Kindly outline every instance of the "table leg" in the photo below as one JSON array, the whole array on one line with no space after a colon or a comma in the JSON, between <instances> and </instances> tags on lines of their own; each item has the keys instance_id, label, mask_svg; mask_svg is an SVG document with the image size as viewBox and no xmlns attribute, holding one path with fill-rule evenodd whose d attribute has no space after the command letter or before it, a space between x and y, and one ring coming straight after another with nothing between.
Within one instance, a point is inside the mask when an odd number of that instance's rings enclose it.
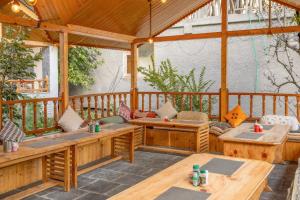
<instances>
[{"instance_id":1,"label":"table leg","mask_svg":"<svg viewBox=\"0 0 300 200\"><path fill-rule=\"evenodd\" d=\"M64 188L66 192L69 192L70 190L70 147L68 147L67 150L64 151Z\"/></svg>"},{"instance_id":2,"label":"table leg","mask_svg":"<svg viewBox=\"0 0 300 200\"><path fill-rule=\"evenodd\" d=\"M71 171L72 177L72 186L75 188L79 187L78 186L78 178L77 180L78 174L78 162L77 164L78 160L78 147L79 146L75 145L73 146L72 147L72 173Z\"/></svg>"},{"instance_id":3,"label":"table leg","mask_svg":"<svg viewBox=\"0 0 300 200\"><path fill-rule=\"evenodd\" d=\"M146 143L146 132L147 128L145 124L143 127L144 131L143 129L143 144L145 147Z\"/></svg>"},{"instance_id":4,"label":"table leg","mask_svg":"<svg viewBox=\"0 0 300 200\"><path fill-rule=\"evenodd\" d=\"M47 160L46 156L43 156L42 159L42 177L43 183L47 182L48 181L47 170Z\"/></svg>"},{"instance_id":5,"label":"table leg","mask_svg":"<svg viewBox=\"0 0 300 200\"><path fill-rule=\"evenodd\" d=\"M195 149L196 153L200 153L200 129L199 127L196 131L195 136L195 141L196 139L195 144Z\"/></svg>"},{"instance_id":6,"label":"table leg","mask_svg":"<svg viewBox=\"0 0 300 200\"><path fill-rule=\"evenodd\" d=\"M116 155L115 154L115 144L114 137L112 137L111 140L111 156L113 159Z\"/></svg>"},{"instance_id":7,"label":"table leg","mask_svg":"<svg viewBox=\"0 0 300 200\"><path fill-rule=\"evenodd\" d=\"M133 130L130 134L130 139L129 137L130 141L129 154L129 159L132 164L134 161L134 149L135 151L134 147L135 149L134 140L134 132Z\"/></svg>"}]
</instances>

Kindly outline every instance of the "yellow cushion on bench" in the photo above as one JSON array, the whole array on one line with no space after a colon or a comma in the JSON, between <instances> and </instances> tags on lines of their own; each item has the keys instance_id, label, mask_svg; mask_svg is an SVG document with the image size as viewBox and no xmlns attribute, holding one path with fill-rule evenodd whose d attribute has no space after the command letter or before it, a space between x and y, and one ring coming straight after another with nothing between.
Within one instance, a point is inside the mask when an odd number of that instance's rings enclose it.
<instances>
[{"instance_id":1,"label":"yellow cushion on bench","mask_svg":"<svg viewBox=\"0 0 300 200\"><path fill-rule=\"evenodd\" d=\"M232 127L236 127L238 126L248 118L244 111L243 110L240 105L237 105L237 106L226 115L225 114L225 119L228 120L228 121Z\"/></svg>"}]
</instances>

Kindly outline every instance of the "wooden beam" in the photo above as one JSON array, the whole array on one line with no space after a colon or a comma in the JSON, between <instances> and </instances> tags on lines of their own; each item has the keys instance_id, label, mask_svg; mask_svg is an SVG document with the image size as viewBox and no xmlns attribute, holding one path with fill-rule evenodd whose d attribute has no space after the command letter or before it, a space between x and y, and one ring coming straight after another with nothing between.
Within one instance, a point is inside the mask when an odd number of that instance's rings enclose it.
<instances>
[{"instance_id":1,"label":"wooden beam","mask_svg":"<svg viewBox=\"0 0 300 200\"><path fill-rule=\"evenodd\" d=\"M0 22L10 24L18 25L27 27L36 28L47 31L62 32L66 32L70 34L80 35L83 36L95 38L107 40L120 42L131 43L136 37L134 36L116 33L101 30L92 28L75 25L71 25L65 26L51 23L47 22L39 22L35 20L29 19L27 19L20 17L5 15L0 13Z\"/></svg>"},{"instance_id":2,"label":"wooden beam","mask_svg":"<svg viewBox=\"0 0 300 200\"><path fill-rule=\"evenodd\" d=\"M138 45L136 44L132 44L131 47L131 110L133 111L137 109L138 100L138 96L137 79L137 74L138 56Z\"/></svg>"},{"instance_id":3,"label":"wooden beam","mask_svg":"<svg viewBox=\"0 0 300 200\"><path fill-rule=\"evenodd\" d=\"M300 32L300 26L290 26L288 27L281 27L265 28L257 29L243 30L227 31L227 36L230 37L250 36L255 35L261 35L278 34L283 33ZM163 42L172 41L185 40L204 39L217 38L221 38L222 36L222 32L213 32L209 33L189 34L183 35L165 36L152 38L154 42ZM144 43L148 41L148 38L139 38L134 40L134 43L138 43L139 44Z\"/></svg>"},{"instance_id":4,"label":"wooden beam","mask_svg":"<svg viewBox=\"0 0 300 200\"><path fill-rule=\"evenodd\" d=\"M74 34L88 37L92 37L100 39L116 41L121 42L132 43L135 38L136 40L136 37L134 36L116 33L114 33L97 29L85 27L77 25L73 25L69 24L68 26L67 24L68 30L68 31L70 34Z\"/></svg>"},{"instance_id":5,"label":"wooden beam","mask_svg":"<svg viewBox=\"0 0 300 200\"><path fill-rule=\"evenodd\" d=\"M300 11L300 4L296 5L297 4L292 4L291 2L287 2L286 0L285 1L281 0L272 0L272 1L284 6L288 7L292 9L294 9Z\"/></svg>"},{"instance_id":6,"label":"wooden beam","mask_svg":"<svg viewBox=\"0 0 300 200\"><path fill-rule=\"evenodd\" d=\"M19 3L20 5L20 10L22 11L28 16L34 20L38 21L39 19L38 15L31 10L27 7L21 2Z\"/></svg>"},{"instance_id":7,"label":"wooden beam","mask_svg":"<svg viewBox=\"0 0 300 200\"><path fill-rule=\"evenodd\" d=\"M228 33L228 37L235 37L246 36L261 35L278 34L285 33L300 32L300 26L290 26L288 27L281 27L265 28L257 29L245 30L229 31Z\"/></svg>"},{"instance_id":8,"label":"wooden beam","mask_svg":"<svg viewBox=\"0 0 300 200\"><path fill-rule=\"evenodd\" d=\"M64 112L67 107L69 103L69 94L68 75L68 33L64 32L62 32L59 34L60 44L59 42L60 61L60 95L62 98L62 111Z\"/></svg>"},{"instance_id":9,"label":"wooden beam","mask_svg":"<svg viewBox=\"0 0 300 200\"><path fill-rule=\"evenodd\" d=\"M153 41L156 42L176 41L181 40L185 40L202 39L219 38L221 37L221 32L214 32L210 33L206 33L192 34L179 35L169 36L157 37L153 38ZM139 38L134 40L134 43L144 43L148 41L148 38Z\"/></svg>"},{"instance_id":10,"label":"wooden beam","mask_svg":"<svg viewBox=\"0 0 300 200\"><path fill-rule=\"evenodd\" d=\"M222 32L221 39L221 79L220 98L220 119L221 121L225 121L225 120L224 116L227 114L228 110L228 91L227 84L228 86L227 79L227 57L228 37L228 21L227 0L221 2L222 16L222 21L221 28Z\"/></svg>"}]
</instances>

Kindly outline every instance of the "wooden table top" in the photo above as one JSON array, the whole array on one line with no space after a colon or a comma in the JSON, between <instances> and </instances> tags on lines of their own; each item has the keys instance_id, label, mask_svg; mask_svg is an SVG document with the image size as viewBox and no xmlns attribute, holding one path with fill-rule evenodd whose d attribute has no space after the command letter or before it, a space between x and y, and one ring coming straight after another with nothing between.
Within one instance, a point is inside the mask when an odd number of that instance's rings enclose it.
<instances>
[{"instance_id":1,"label":"wooden table top","mask_svg":"<svg viewBox=\"0 0 300 200\"><path fill-rule=\"evenodd\" d=\"M265 130L261 133L253 133L256 134L263 134L262 136L256 139L237 138L236 136L237 136L242 133L246 133L253 132L253 128L254 124L250 123L245 123L231 130L224 134L219 137L221 140L228 141L245 143L262 144L271 145L275 145L282 144L286 139L289 132L289 126L287 125L275 125L269 130Z\"/></svg>"},{"instance_id":2,"label":"wooden table top","mask_svg":"<svg viewBox=\"0 0 300 200\"><path fill-rule=\"evenodd\" d=\"M237 200L235 199L243 200L249 199L258 188L267 178L269 174L273 169L273 165L263 161L243 159L210 154L194 154L177 163L130 188L110 198L110 200L129 200L133 199L148 200L156 198L172 187L176 187L199 191L206 192L211 194L208 200L218 199L227 200ZM244 162L241 167L230 176L223 175L221 174L209 173L208 186L194 187L190 181L190 176L193 164L200 164L200 167L214 158L218 158Z\"/></svg>"},{"instance_id":3,"label":"wooden table top","mask_svg":"<svg viewBox=\"0 0 300 200\"><path fill-rule=\"evenodd\" d=\"M108 137L114 137L125 132L130 131L140 126L135 125L126 124L122 127L118 127L115 129L107 129L105 128L110 127L114 124L110 124L101 126L102 129L100 133L88 133L88 128L83 128L77 131L70 133L62 133L31 139L20 144L20 146L17 152L4 153L2 144L0 147L0 167L9 165L9 162L14 160L23 159L27 157L41 154L60 149L73 145L86 142L97 139ZM31 144L38 142L44 142L51 140L61 140L61 142L54 144L37 148L30 147ZM86 133L87 137L80 138L71 140L65 139L61 139L65 136L68 136L78 134L80 133Z\"/></svg>"},{"instance_id":4,"label":"wooden table top","mask_svg":"<svg viewBox=\"0 0 300 200\"><path fill-rule=\"evenodd\" d=\"M129 120L130 123L142 125L153 126L157 126L176 127L183 127L198 128L204 126L202 125L207 125L210 123L198 120L182 120L174 119L168 122L165 122L163 119L159 118L138 118L140 119Z\"/></svg>"}]
</instances>

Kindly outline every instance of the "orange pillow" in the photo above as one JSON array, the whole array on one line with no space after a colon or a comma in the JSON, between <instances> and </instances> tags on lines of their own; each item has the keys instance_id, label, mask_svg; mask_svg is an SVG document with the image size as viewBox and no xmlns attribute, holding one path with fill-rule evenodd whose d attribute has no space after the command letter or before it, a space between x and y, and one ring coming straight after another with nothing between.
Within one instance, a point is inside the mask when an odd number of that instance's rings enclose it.
<instances>
[{"instance_id":1,"label":"orange pillow","mask_svg":"<svg viewBox=\"0 0 300 200\"><path fill-rule=\"evenodd\" d=\"M244 111L243 110L240 105L237 105L234 109L229 112L225 117L226 121L227 119L228 121L232 127L236 127L238 126L248 118Z\"/></svg>"}]
</instances>

